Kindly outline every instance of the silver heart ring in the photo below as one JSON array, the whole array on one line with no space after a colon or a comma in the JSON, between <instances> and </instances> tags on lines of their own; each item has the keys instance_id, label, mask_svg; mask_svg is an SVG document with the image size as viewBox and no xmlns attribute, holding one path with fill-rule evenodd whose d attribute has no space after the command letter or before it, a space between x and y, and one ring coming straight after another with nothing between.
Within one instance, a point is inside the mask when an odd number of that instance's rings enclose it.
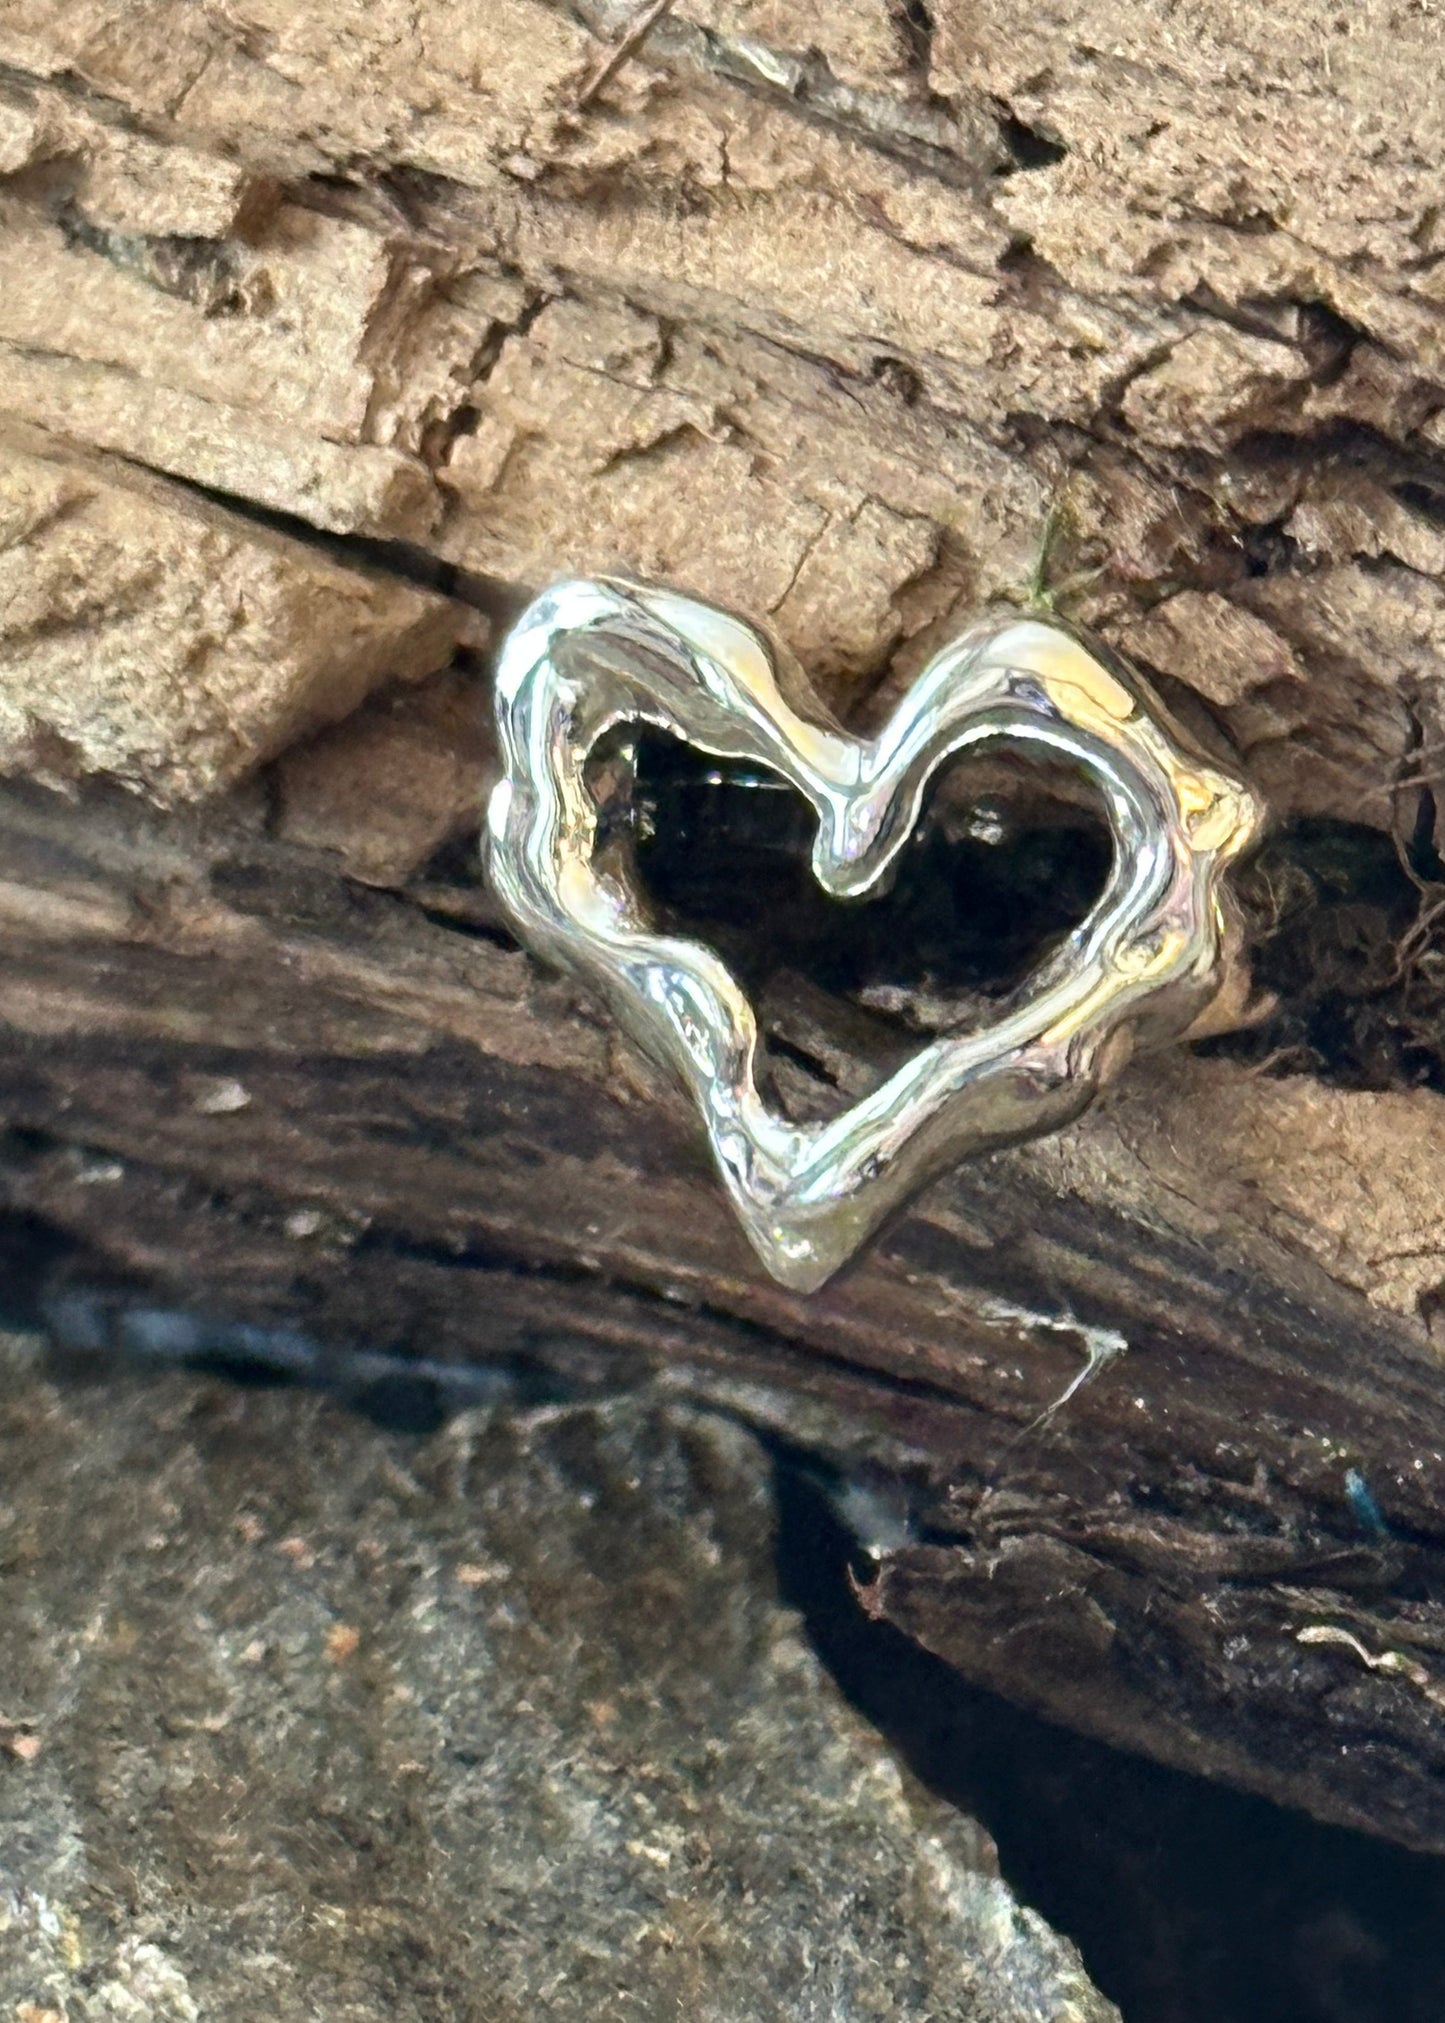
<instances>
[{"instance_id":1,"label":"silver heart ring","mask_svg":"<svg viewBox=\"0 0 1445 2023\"><path fill-rule=\"evenodd\" d=\"M1056 624L1018 615L969 631L934 657L876 739L849 735L813 700L794 657L736 616L668 590L610 579L561 583L534 601L504 642L495 691L503 773L490 798L487 824L490 880L525 947L592 986L630 1035L693 1094L728 1194L763 1264L789 1288L813 1291L856 1252L902 1199L959 1158L1051 1131L1079 1114L1140 1043L1157 1044L1184 1033L1221 989L1231 934L1222 874L1260 829L1263 808L1247 787L1198 755L1132 673ZM759 1091L757 1016L734 975L707 945L657 928L626 869L598 857L599 807L588 775L601 741L624 726L654 726L717 759L768 768L802 794L817 817L811 872L831 898L854 900L886 887L939 769L961 755L1004 751L1069 767L1094 789L1113 835L1113 866L1093 909L984 1030L936 1035L875 1090L826 1122L791 1122Z\"/></svg>"}]
</instances>

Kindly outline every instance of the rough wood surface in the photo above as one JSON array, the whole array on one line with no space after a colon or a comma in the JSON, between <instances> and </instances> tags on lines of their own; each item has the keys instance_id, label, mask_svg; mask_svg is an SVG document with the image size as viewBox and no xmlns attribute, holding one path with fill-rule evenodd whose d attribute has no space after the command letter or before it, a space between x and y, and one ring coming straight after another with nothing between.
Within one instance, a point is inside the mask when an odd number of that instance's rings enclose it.
<instances>
[{"instance_id":1,"label":"rough wood surface","mask_svg":"<svg viewBox=\"0 0 1445 2023\"><path fill-rule=\"evenodd\" d=\"M970 1674L1086 1728L1418 1844L1445 1848L1445 1383L1429 1333L1445 1282L1445 1107L1431 1088L1336 1086L1188 1056L1139 1068L1107 1108L1057 1139L960 1173L837 1288L804 1303L761 1283L697 1161L685 1118L587 1010L497 940L478 889L436 855L476 821L488 624L561 569L616 566L677 581L767 617L844 709L878 709L964 613L1041 587L1137 656L1240 752L1282 824L1322 816L1413 839L1433 820L1445 641L1445 29L1432 6L1090 0L1029 13L964 0L683 0L586 104L586 86L635 11L621 3L4 0L0 7L0 763L79 799L18 782L3 801L6 1189L10 1206L78 1244L45 1293L81 1286L112 1333L136 1297L444 1358L523 1357L599 1379L656 1362L871 1481L879 1568L865 1598ZM1086 1352L1115 1357L1040 1426Z\"/></svg>"},{"instance_id":2,"label":"rough wood surface","mask_svg":"<svg viewBox=\"0 0 1445 2023\"><path fill-rule=\"evenodd\" d=\"M120 806L75 812L11 788L3 823L5 1198L22 1234L67 1241L38 1290L44 1311L78 1344L255 1354L324 1376L329 1352L360 1344L429 1364L496 1359L574 1382L612 1383L651 1367L831 1461L878 1564L863 1598L978 1678L1089 1730L1422 1846L1444 1847L1445 1384L1422 1326L1400 1314L1439 1240L1420 1187L1439 1155L1435 1102L1243 1079L1230 1064L1179 1060L1143 1068L1110 1106L1063 1137L969 1167L937 1188L865 1263L810 1300L763 1281L699 1157L688 1116L558 984L447 915L467 890L364 894L328 863L240 822L177 833ZM1066 1405L1047 1415L1090 1355L1111 1357Z\"/></svg>"}]
</instances>

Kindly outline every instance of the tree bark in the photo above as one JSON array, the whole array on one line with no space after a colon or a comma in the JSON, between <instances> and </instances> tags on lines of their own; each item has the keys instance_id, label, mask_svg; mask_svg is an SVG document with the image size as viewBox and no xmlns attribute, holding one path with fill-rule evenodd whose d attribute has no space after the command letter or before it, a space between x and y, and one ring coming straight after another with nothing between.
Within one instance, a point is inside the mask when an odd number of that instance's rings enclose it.
<instances>
[{"instance_id":1,"label":"tree bark","mask_svg":"<svg viewBox=\"0 0 1445 2023\"><path fill-rule=\"evenodd\" d=\"M861 1599L973 1677L1089 1731L1421 1847L1445 1849L1445 1386L1430 1328L1445 1278L1444 1140L1430 842L1445 630L1445 348L1437 168L1445 138L1439 35L1427 17L1295 0L1284 16L1156 0L1035 11L880 0L682 0L599 86L632 9L495 0L488 7L7 0L0 11L0 710L6 1205L42 1308L72 1341L252 1349L317 1371L358 1340L447 1369L499 1360L573 1383L658 1371L824 1457L876 1563ZM487 630L551 576L610 567L673 581L766 618L843 712L880 712L945 635L985 603L1043 595L1144 662L1183 713L1233 745L1283 836L1256 900L1257 941L1278 949L1280 920L1329 917L1336 997L1385 1004L1410 1043L1343 1073L1317 1030L1269 1075L1241 1054L1141 1062L1106 1105L1058 1138L961 1169L833 1288L804 1301L763 1282L702 1166L685 1111L581 1001L510 947L464 854L485 773ZM1300 868L1321 831L1398 840L1406 867L1389 902ZM851 1037L818 1042L796 990L771 1015L774 1034L846 1092L869 1072Z\"/></svg>"}]
</instances>

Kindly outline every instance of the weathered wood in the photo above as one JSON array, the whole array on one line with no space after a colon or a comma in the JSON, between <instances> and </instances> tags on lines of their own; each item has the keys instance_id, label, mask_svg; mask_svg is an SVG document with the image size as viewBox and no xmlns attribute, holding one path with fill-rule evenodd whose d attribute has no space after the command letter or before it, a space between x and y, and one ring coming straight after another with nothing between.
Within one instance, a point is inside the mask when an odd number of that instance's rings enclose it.
<instances>
[{"instance_id":1,"label":"weathered wood","mask_svg":"<svg viewBox=\"0 0 1445 2023\"><path fill-rule=\"evenodd\" d=\"M962 613L1031 580L1049 510L1058 508L1053 581L1070 583L1072 608L1211 701L1279 809L1390 822L1400 778L1431 774L1440 725L1435 668L1445 636L1445 342L1434 162L1442 147L1440 41L1432 20L1292 0L1287 17L1201 0L1184 35L1165 1L1015 13L947 0L914 16L885 0L696 0L676 8L592 104L577 97L635 11L619 0L570 9L524 0L473 9L255 0L219 15L176 0L10 0L0 24L0 410L318 530L414 543L475 579L532 586L563 569L622 563L766 614L842 699L909 670ZM69 682L101 709L119 679L91 608L66 633ZM128 686L167 696L164 599L148 657L137 586ZM45 728L57 705L30 672L17 698ZM82 741L70 769L107 763Z\"/></svg>"},{"instance_id":2,"label":"weathered wood","mask_svg":"<svg viewBox=\"0 0 1445 2023\"><path fill-rule=\"evenodd\" d=\"M1421 1846L1445 1846L1444 1383L1429 1332L1445 1279L1445 1105L1395 1072L1352 1091L1188 1057L1138 1067L1105 1109L1055 1141L982 1163L936 1190L858 1271L810 1302L762 1283L698 1159L689 1121L594 1017L494 936L482 892L435 857L475 823L486 623L564 568L660 575L768 618L844 710L874 711L977 604L1044 592L1139 656L1241 753L1279 818L1336 817L1423 842L1435 813L1445 618L1445 345L1438 185L1445 66L1436 22L1392 8L1100 0L1020 14L976 0L681 0L605 83L631 5L247 0L220 11L173 0L10 0L0 11L0 764L81 796L8 789L0 810L5 1197L26 1231L64 1238L38 1290L84 1324L123 1335L136 1301L301 1329L295 1340L537 1364L577 1383L661 1367L845 1467L880 1554L865 1600L974 1676L1093 1731ZM1428 896L1408 952L1383 946L1383 982L1438 960ZM1082 1363L1124 1343L1072 1400L1043 1421ZM827 1057L840 1084L868 1071L845 1037ZM117 779L175 811L161 822L113 793Z\"/></svg>"},{"instance_id":3,"label":"weathered wood","mask_svg":"<svg viewBox=\"0 0 1445 2023\"><path fill-rule=\"evenodd\" d=\"M0 974L7 1206L75 1247L50 1265L38 1295L72 1336L124 1342L136 1308L187 1313L224 1348L226 1319L298 1329L317 1355L357 1343L431 1361L506 1361L576 1382L613 1382L657 1368L837 1465L879 1554L864 1600L978 1678L1089 1730L1421 1846L1445 1846L1445 1608L1445 1385L1419 1329L1342 1288L1300 1244L1269 1240L1246 1213L1200 1212L1219 1186L1207 1169L1149 1206L1118 1176L1152 1131L1211 1107L1248 1133L1256 1081L1230 1064L1161 1063L1138 1070L1126 1098L1061 1141L980 1162L933 1191L865 1263L810 1300L763 1281L702 1165L682 1106L626 1063L606 1031L513 953L388 894L360 895L321 859L236 822L180 837L115 804L78 809L14 789L3 800L5 968ZM1370 1176L1378 1194L1408 1184L1415 1145ZM1047 1415L1092 1350L1115 1353L1067 1403Z\"/></svg>"}]
</instances>

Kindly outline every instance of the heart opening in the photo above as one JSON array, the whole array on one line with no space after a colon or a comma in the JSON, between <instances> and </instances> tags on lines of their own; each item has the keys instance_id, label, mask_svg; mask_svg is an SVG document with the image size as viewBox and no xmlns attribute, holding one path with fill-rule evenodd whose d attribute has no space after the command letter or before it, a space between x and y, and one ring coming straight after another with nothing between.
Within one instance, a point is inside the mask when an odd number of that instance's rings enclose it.
<instances>
[{"instance_id":1,"label":"heart opening","mask_svg":"<svg viewBox=\"0 0 1445 2023\"><path fill-rule=\"evenodd\" d=\"M805 798L773 772L709 757L661 730L628 724L609 733L594 752L587 779L599 811L596 859L625 878L659 926L714 948L745 987L757 1011L766 1051L760 1063L766 1096L795 1121L833 1116L894 1070L931 1033L977 1030L1091 910L1107 884L1113 845L1102 812L1073 774L970 760L940 769L916 829L887 888L858 901L833 900L819 886L809 866L816 819Z\"/></svg>"}]
</instances>

